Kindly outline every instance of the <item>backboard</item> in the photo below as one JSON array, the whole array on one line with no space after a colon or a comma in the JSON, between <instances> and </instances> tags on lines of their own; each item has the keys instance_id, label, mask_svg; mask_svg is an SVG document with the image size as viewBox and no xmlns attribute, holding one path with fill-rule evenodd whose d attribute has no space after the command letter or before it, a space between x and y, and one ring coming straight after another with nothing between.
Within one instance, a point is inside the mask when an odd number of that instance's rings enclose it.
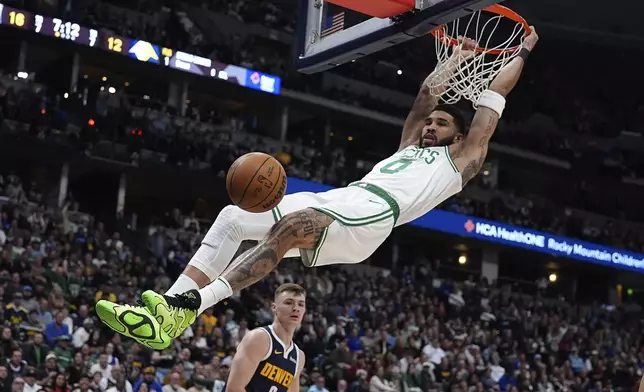
<instances>
[{"instance_id":1,"label":"backboard","mask_svg":"<svg viewBox=\"0 0 644 392\"><path fill-rule=\"evenodd\" d=\"M298 21L295 45L295 65L300 72L308 74L324 71L378 51L427 34L436 27L501 1L502 0L299 0Z\"/></svg>"}]
</instances>

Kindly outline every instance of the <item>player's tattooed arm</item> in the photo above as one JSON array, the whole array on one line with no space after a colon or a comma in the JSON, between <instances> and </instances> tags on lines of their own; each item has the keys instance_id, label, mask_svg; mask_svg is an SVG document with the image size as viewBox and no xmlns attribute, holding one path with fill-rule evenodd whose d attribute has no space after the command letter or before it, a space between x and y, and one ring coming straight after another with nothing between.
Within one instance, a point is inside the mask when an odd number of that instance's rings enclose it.
<instances>
[{"instance_id":1,"label":"player's tattooed arm","mask_svg":"<svg viewBox=\"0 0 644 392\"><path fill-rule=\"evenodd\" d=\"M477 44L474 40L464 38L462 46L455 48L449 60L443 64L439 64L433 72L424 80L410 112L405 121L399 147L399 151L413 144L417 144L420 139L423 127L427 118L438 104L438 98L446 89L439 83L449 80L453 75L459 64L470 59ZM430 85L439 87L430 88Z\"/></svg>"},{"instance_id":2,"label":"player's tattooed arm","mask_svg":"<svg viewBox=\"0 0 644 392\"><path fill-rule=\"evenodd\" d=\"M287 215L273 226L264 240L260 241L258 245L241 255L229 265L222 275L230 284L234 293L257 282L274 270L287 252L293 248L306 249L312 249L316 247L325 228L334 222L334 219L313 209L305 209Z\"/></svg>"},{"instance_id":3,"label":"player's tattooed arm","mask_svg":"<svg viewBox=\"0 0 644 392\"><path fill-rule=\"evenodd\" d=\"M462 176L462 184L464 185L474 177L480 170L485 161L487 155L489 142L496 128L499 118L499 113L492 109L484 106L479 105L471 124L467 137L461 142L451 146L450 151L455 164ZM508 63L500 72L490 85L489 89L503 96L507 96L517 83L522 71L524 64L524 59L517 57Z\"/></svg>"},{"instance_id":4,"label":"player's tattooed arm","mask_svg":"<svg viewBox=\"0 0 644 392\"><path fill-rule=\"evenodd\" d=\"M461 173L463 186L479 172L485 161L490 140L497 126L499 119L499 113L487 107L479 105L471 124L467 137L460 143L450 146L450 152L456 166ZM488 89L504 97L508 95L516 85L521 75L525 62L519 55L505 65L490 85ZM531 28L531 34L524 39L523 48L532 51L539 38L534 28Z\"/></svg>"},{"instance_id":5,"label":"player's tattooed arm","mask_svg":"<svg viewBox=\"0 0 644 392\"><path fill-rule=\"evenodd\" d=\"M450 153L455 164L461 174L462 180L462 184L464 185L477 175L484 163L487 156L489 142L496 128L499 118L498 114L494 110L484 107L479 107L471 124L469 133L465 141L450 146Z\"/></svg>"}]
</instances>

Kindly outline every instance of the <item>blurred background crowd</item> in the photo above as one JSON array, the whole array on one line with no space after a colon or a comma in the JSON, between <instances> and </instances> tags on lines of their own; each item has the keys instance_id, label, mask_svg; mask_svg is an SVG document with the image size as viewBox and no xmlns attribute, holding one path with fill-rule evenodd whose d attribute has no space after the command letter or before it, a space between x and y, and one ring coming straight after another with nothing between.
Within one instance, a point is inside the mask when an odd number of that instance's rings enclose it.
<instances>
[{"instance_id":1,"label":"blurred background crowd","mask_svg":"<svg viewBox=\"0 0 644 392\"><path fill-rule=\"evenodd\" d=\"M167 351L153 353L104 329L93 315L93 304L100 298L134 303L142 290L164 291L187 263L225 199L222 179L232 161L248 151L264 151L277 156L292 177L341 187L358 178L397 146L400 129L331 114L327 108L307 118L299 107L289 111L288 133L273 124L283 114L253 112L253 97L226 97L227 90L196 87L185 105L170 105L168 87L142 75L147 68L132 68L132 76L114 64L84 64L73 87L69 89L70 60L58 59L43 67L41 58L26 59L34 71L26 77L16 75L16 56L2 56L0 82L0 286L2 333L0 337L0 391L221 392L238 342L249 328L271 322L270 299L276 286L291 280L308 288L308 314L295 339L308 358L299 386L308 392L478 392L494 390L513 392L614 392L635 390L644 368L641 309L628 298L610 298L605 287L623 276L574 264L575 288L544 279L556 260L538 259L525 253L507 255L513 263L491 280L480 274L487 250L471 243L469 257L428 232L399 231L370 261L360 265L306 270L295 260L282 263L280 270L253 287L210 310ZM561 53L567 43L549 40L532 58L523 81L512 97L482 175L460 195L445 202L441 209L639 252L644 250L641 147L643 103L628 91L642 78L632 57L616 48L601 48L610 55L587 61L588 46ZM228 63L278 75L289 90L340 103L367 117L376 113L390 120L404 118L420 82L433 67L423 43L396 47L321 75L304 76L294 71L289 54L296 10L291 1L167 1L21 0L5 4L65 18ZM219 198L205 201L170 181L177 176L188 178ZM137 200L117 198L121 170L128 173L128 193L142 193ZM73 163L65 169L85 178L61 186L60 156ZM621 62L623 70L609 78L596 78L610 62ZM47 43L30 42L30 53L46 52ZM4 27L0 33L13 38L19 34ZM21 51L12 39L1 44ZM153 181L145 177L155 169L160 173ZM176 197L175 187L187 193ZM361 89L366 83L379 89Z\"/></svg>"}]
</instances>

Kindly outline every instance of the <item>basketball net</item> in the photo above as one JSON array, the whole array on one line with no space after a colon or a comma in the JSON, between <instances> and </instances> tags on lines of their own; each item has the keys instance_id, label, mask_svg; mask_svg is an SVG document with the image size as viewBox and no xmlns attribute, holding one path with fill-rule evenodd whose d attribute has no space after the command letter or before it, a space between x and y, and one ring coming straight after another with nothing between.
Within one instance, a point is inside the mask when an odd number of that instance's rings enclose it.
<instances>
[{"instance_id":1,"label":"basketball net","mask_svg":"<svg viewBox=\"0 0 644 392\"><path fill-rule=\"evenodd\" d=\"M518 55L521 49L527 25L524 21L515 20L507 15L506 11L522 20L522 18L507 8L496 5L487 8L482 11L476 11L471 16L457 19L450 23L438 27L432 33L436 39L436 52L438 63L433 76L426 83L432 95L441 97L442 101L448 104L453 104L464 98L472 102L475 108L482 92L488 88L491 82L508 62ZM455 38L460 36L468 37L479 43L473 54L466 58L461 52L461 43ZM512 32L506 40L499 38L500 33L495 33L503 21L506 26L508 21L515 24Z\"/></svg>"}]
</instances>

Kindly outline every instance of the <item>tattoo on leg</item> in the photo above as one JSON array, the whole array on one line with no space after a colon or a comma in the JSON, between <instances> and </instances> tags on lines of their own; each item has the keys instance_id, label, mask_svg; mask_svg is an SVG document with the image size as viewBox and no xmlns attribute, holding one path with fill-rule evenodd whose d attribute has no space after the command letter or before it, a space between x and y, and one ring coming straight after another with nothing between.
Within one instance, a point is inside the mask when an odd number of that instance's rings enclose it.
<instances>
[{"instance_id":1,"label":"tattoo on leg","mask_svg":"<svg viewBox=\"0 0 644 392\"><path fill-rule=\"evenodd\" d=\"M248 249L238 256L231 261L221 274L223 276L229 272L230 272L237 268L242 260L243 260L259 245L256 245Z\"/></svg>"},{"instance_id":2,"label":"tattoo on leg","mask_svg":"<svg viewBox=\"0 0 644 392\"><path fill-rule=\"evenodd\" d=\"M235 259L222 275L228 281L235 292L247 287L257 282L274 270L285 254L292 248L310 249L316 246L324 229L333 223L334 219L313 209L305 209L285 216L282 220L274 225L265 239L256 246Z\"/></svg>"},{"instance_id":3,"label":"tattoo on leg","mask_svg":"<svg viewBox=\"0 0 644 392\"><path fill-rule=\"evenodd\" d=\"M298 215L300 216L302 225L302 234L304 237L308 237L314 234L315 229L313 220L308 218L306 214L307 213L299 213Z\"/></svg>"},{"instance_id":4,"label":"tattoo on leg","mask_svg":"<svg viewBox=\"0 0 644 392\"><path fill-rule=\"evenodd\" d=\"M278 264L281 258L278 256L276 251L270 247L267 243L263 242L249 252L243 255L244 257L237 265L236 267L223 275L230 284L234 292L236 292L251 285L260 280L271 272Z\"/></svg>"}]
</instances>

